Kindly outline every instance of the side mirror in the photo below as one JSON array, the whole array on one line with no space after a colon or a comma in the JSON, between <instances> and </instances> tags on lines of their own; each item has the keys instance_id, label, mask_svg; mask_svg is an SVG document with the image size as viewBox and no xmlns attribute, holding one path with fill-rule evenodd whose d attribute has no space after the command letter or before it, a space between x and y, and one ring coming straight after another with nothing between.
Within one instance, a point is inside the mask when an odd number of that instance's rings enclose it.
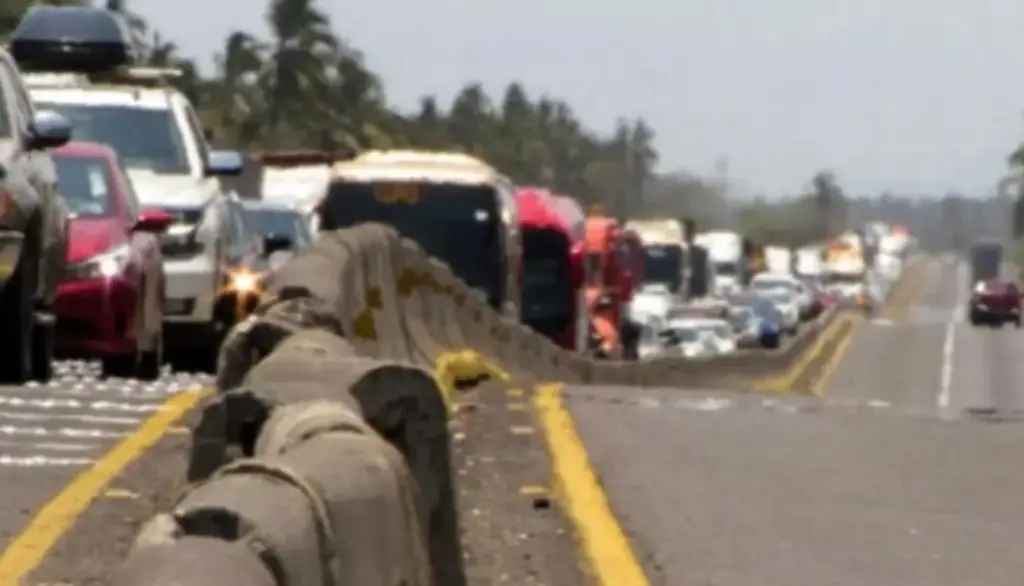
<instances>
[{"instance_id":1,"label":"side mirror","mask_svg":"<svg viewBox=\"0 0 1024 586\"><path fill-rule=\"evenodd\" d=\"M175 221L175 217L161 210L155 209L150 209L146 210L142 210L136 223L133 228L134 232L161 233L167 230Z\"/></svg>"},{"instance_id":2,"label":"side mirror","mask_svg":"<svg viewBox=\"0 0 1024 586\"><path fill-rule=\"evenodd\" d=\"M288 251L292 250L294 244L290 238L284 235L270 234L263 239L263 251L264 255L269 256L275 252Z\"/></svg>"},{"instance_id":3,"label":"side mirror","mask_svg":"<svg viewBox=\"0 0 1024 586\"><path fill-rule=\"evenodd\" d=\"M241 175L245 166L244 158L238 151L211 151L206 164L205 175L212 177L232 177Z\"/></svg>"},{"instance_id":4,"label":"side mirror","mask_svg":"<svg viewBox=\"0 0 1024 586\"><path fill-rule=\"evenodd\" d=\"M41 110L36 112L29 126L28 149L33 150L44 150L59 147L70 141L72 134L71 124L64 116L52 111Z\"/></svg>"}]
</instances>

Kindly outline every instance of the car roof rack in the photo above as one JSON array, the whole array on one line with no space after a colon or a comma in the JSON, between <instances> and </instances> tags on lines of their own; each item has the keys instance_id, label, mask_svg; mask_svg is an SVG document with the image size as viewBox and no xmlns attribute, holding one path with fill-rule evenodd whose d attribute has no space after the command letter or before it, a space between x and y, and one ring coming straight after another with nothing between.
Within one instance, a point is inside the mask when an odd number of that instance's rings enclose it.
<instances>
[{"instance_id":1,"label":"car roof rack","mask_svg":"<svg viewBox=\"0 0 1024 586\"><path fill-rule=\"evenodd\" d=\"M101 85L109 85L154 88L170 87L174 80L181 78L185 74L182 70L174 68L140 67L119 67L113 69L88 73L74 72L42 71L30 71L22 75L27 85L34 88L80 88Z\"/></svg>"},{"instance_id":2,"label":"car roof rack","mask_svg":"<svg viewBox=\"0 0 1024 586\"><path fill-rule=\"evenodd\" d=\"M69 6L36 6L29 10L10 36L9 51L22 71L37 71L91 73L113 70L134 64L137 56L132 38L123 16L111 11L91 7Z\"/></svg>"}]
</instances>

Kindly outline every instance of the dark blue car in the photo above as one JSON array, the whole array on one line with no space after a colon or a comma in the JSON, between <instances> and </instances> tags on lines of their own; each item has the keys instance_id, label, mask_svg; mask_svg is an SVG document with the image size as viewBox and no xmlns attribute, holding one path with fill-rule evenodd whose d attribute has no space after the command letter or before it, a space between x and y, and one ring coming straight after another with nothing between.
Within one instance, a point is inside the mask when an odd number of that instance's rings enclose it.
<instances>
[{"instance_id":1,"label":"dark blue car","mask_svg":"<svg viewBox=\"0 0 1024 586\"><path fill-rule=\"evenodd\" d=\"M761 346L768 348L778 348L781 342L783 333L783 316L774 303L764 298L754 295L745 295L730 299L730 304L739 307L749 307L753 312L758 323L758 336Z\"/></svg>"}]
</instances>

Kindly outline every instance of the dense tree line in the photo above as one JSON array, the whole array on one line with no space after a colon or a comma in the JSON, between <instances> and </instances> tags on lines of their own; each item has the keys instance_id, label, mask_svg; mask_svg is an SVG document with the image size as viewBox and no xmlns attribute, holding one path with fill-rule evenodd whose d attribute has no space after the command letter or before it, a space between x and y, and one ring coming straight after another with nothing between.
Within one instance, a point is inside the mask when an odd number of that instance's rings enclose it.
<instances>
[{"instance_id":1,"label":"dense tree line","mask_svg":"<svg viewBox=\"0 0 1024 586\"><path fill-rule=\"evenodd\" d=\"M225 38L212 75L201 76L195 63L159 32L159 23L148 23L124 0L104 0L104 6L125 15L142 61L150 65L179 67L185 73L177 84L194 102L206 126L219 143L246 150L285 148L359 149L373 147L411 147L461 150L479 156L502 170L520 184L545 185L580 198L585 204L600 203L607 211L623 216L694 216L700 226L738 228L761 241L800 244L839 230L854 219L850 210L881 209L864 198L848 198L833 172L816 172L803 190L783 199L760 197L745 203L727 200L725 184L684 173L655 174L659 159L653 128L643 119L619 119L607 135L587 127L576 116L570 104L554 96L533 93L514 80L494 99L477 83L466 84L447 105L433 96L423 96L415 112L398 112L388 104L383 81L367 66L362 54L339 35L316 0L270 0L264 15L272 35L267 40L245 31L234 31ZM13 30L26 9L33 4L90 4L85 0L4 0L0 5L0 39Z\"/></svg>"}]
</instances>

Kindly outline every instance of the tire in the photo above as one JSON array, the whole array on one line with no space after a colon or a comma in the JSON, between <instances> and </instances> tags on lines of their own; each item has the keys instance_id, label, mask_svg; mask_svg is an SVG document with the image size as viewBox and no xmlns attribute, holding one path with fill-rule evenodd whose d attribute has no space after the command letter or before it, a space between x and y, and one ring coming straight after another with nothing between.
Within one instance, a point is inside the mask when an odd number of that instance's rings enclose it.
<instances>
[{"instance_id":1,"label":"tire","mask_svg":"<svg viewBox=\"0 0 1024 586\"><path fill-rule=\"evenodd\" d=\"M40 382L47 382L53 377L53 367L55 359L56 335L54 323L50 321L39 320L39 322L34 324L31 363L33 379Z\"/></svg>"},{"instance_id":2,"label":"tire","mask_svg":"<svg viewBox=\"0 0 1024 586\"><path fill-rule=\"evenodd\" d=\"M102 377L107 378L133 378L136 372L136 366L138 362L138 353L131 353L129 354L108 355L101 358Z\"/></svg>"},{"instance_id":3,"label":"tire","mask_svg":"<svg viewBox=\"0 0 1024 586\"><path fill-rule=\"evenodd\" d=\"M163 344L163 337L161 333L157 338L154 349L140 352L135 367L135 378L145 381L152 381L156 380L160 377L164 360Z\"/></svg>"},{"instance_id":4,"label":"tire","mask_svg":"<svg viewBox=\"0 0 1024 586\"><path fill-rule=\"evenodd\" d=\"M36 281L36 260L24 251L15 270L0 295L0 331L4 332L0 339L0 383L19 385L29 381L33 372L34 297L34 285Z\"/></svg>"}]
</instances>

